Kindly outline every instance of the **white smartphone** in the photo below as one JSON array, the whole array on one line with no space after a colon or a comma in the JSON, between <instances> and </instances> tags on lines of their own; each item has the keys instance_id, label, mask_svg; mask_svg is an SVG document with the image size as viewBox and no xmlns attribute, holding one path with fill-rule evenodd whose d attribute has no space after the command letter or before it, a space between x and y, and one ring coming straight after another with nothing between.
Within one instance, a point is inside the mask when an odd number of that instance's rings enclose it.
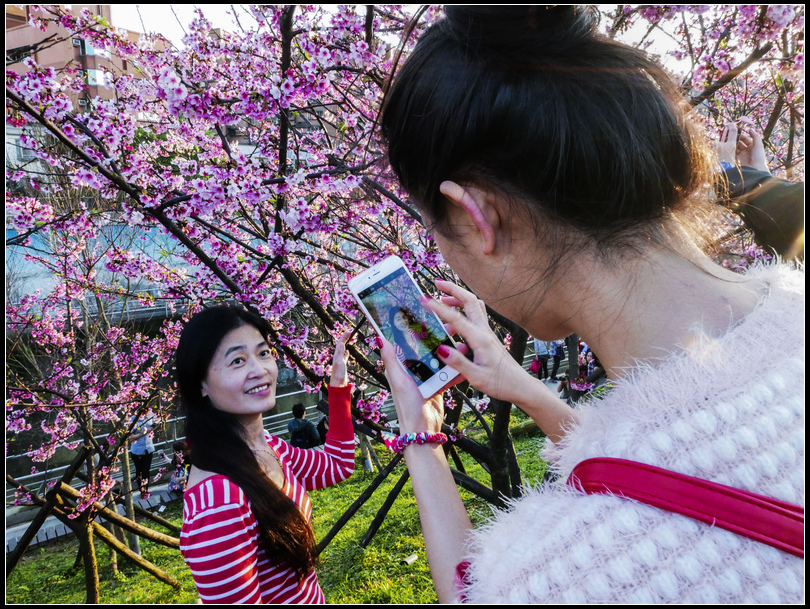
<instances>
[{"instance_id":1,"label":"white smartphone","mask_svg":"<svg viewBox=\"0 0 810 609\"><path fill-rule=\"evenodd\" d=\"M458 375L457 371L441 362L436 351L439 345L455 346L438 317L419 303L422 292L400 258L396 256L390 256L350 280L349 288L363 312L376 331L394 345L400 364L415 380L423 397L431 397Z\"/></svg>"}]
</instances>

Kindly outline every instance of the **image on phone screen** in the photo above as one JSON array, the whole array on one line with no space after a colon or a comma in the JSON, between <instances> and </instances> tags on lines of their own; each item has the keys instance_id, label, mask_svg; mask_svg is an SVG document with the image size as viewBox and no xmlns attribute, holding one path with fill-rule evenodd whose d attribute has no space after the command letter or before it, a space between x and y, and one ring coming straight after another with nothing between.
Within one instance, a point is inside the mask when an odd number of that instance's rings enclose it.
<instances>
[{"instance_id":1,"label":"image on phone screen","mask_svg":"<svg viewBox=\"0 0 810 609\"><path fill-rule=\"evenodd\" d=\"M426 382L443 366L436 354L436 349L440 344L453 345L444 328L437 318L420 304L419 299L421 294L408 275L405 268L400 268L357 294L359 298L387 340L393 345L399 360L413 377L419 382Z\"/></svg>"}]
</instances>

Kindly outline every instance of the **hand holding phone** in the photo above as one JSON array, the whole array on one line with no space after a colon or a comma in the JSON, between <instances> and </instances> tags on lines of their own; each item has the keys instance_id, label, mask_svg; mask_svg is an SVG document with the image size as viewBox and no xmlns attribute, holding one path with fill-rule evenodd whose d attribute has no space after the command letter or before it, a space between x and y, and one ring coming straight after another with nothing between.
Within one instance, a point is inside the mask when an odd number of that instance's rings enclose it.
<instances>
[{"instance_id":1,"label":"hand holding phone","mask_svg":"<svg viewBox=\"0 0 810 609\"><path fill-rule=\"evenodd\" d=\"M544 385L535 377L527 373L517 361L512 357L500 338L490 328L485 304L472 293L450 282L436 280L436 288L445 294L439 299L430 299L424 304L439 317L450 331L460 336L465 341L441 357L442 361L455 369L476 389L491 397L519 405L526 402L527 397L543 390Z\"/></svg>"},{"instance_id":2,"label":"hand holding phone","mask_svg":"<svg viewBox=\"0 0 810 609\"><path fill-rule=\"evenodd\" d=\"M457 371L441 362L437 350L441 345L455 346L438 317L423 306L420 301L422 292L398 256L390 256L349 281L349 287L363 312L378 333L391 343L398 362L416 382L422 396L426 398L432 396L458 376Z\"/></svg>"},{"instance_id":3,"label":"hand holding phone","mask_svg":"<svg viewBox=\"0 0 810 609\"><path fill-rule=\"evenodd\" d=\"M426 433L437 433L441 431L444 416L443 399L441 390L430 398L424 397L421 393L414 391L415 382L412 376L399 364L394 346L384 338L380 338L380 353L385 366L385 375L388 381L396 409L399 429L401 434L428 432Z\"/></svg>"}]
</instances>

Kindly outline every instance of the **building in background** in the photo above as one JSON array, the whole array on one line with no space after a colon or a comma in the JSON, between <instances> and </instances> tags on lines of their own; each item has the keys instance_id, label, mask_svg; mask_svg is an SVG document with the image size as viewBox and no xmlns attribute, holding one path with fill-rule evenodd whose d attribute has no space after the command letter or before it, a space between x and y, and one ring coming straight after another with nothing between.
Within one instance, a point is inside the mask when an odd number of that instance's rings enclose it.
<instances>
[{"instance_id":1,"label":"building in background","mask_svg":"<svg viewBox=\"0 0 810 609\"><path fill-rule=\"evenodd\" d=\"M136 69L124 59L118 57L105 50L95 49L79 35L75 35L60 26L49 24L45 32L29 24L30 7L6 5L6 31L5 46L7 62L5 66L19 72L26 70L19 61L30 54L41 67L52 67L58 71L69 65L83 72L87 86L85 91L71 94L71 101L78 112L88 108L93 98L113 99L116 91L109 87L109 73L122 74L136 74ZM101 17L113 26L110 5L63 5L67 11L76 14L85 9ZM140 37L140 33L121 28L134 43Z\"/></svg>"}]
</instances>

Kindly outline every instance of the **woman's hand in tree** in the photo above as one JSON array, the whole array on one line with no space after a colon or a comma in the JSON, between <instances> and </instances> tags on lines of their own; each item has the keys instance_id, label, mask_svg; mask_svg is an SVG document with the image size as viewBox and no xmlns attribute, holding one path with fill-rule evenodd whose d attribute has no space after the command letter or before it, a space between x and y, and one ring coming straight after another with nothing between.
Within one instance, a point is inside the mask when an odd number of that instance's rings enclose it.
<instances>
[{"instance_id":1,"label":"woman's hand in tree","mask_svg":"<svg viewBox=\"0 0 810 609\"><path fill-rule=\"evenodd\" d=\"M341 387L348 384L347 364L349 355L346 349L346 343L351 333L350 331L345 331L336 342L335 351L333 356L331 373L329 386L336 387Z\"/></svg>"}]
</instances>

